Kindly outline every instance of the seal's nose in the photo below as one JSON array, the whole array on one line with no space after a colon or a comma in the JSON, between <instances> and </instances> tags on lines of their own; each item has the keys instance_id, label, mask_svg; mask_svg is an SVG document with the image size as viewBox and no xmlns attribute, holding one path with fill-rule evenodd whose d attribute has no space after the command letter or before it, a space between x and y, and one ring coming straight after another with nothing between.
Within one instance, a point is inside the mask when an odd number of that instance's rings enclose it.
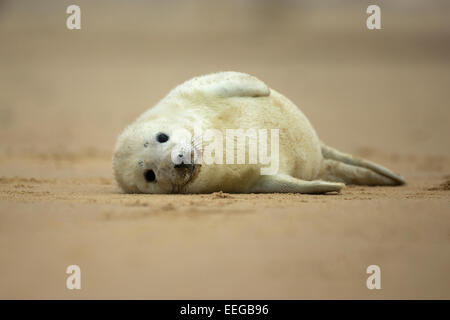
<instances>
[{"instance_id":1,"label":"seal's nose","mask_svg":"<svg viewBox=\"0 0 450 320\"><path fill-rule=\"evenodd\" d=\"M190 161L186 161L185 155L181 153L177 155L179 156L178 157L177 162L174 166L174 168L179 169L186 169L193 170L193 169L195 165L190 163Z\"/></svg>"},{"instance_id":2,"label":"seal's nose","mask_svg":"<svg viewBox=\"0 0 450 320\"><path fill-rule=\"evenodd\" d=\"M196 165L192 164L191 154L190 150L180 150L176 153L172 154L172 159L174 167L174 168L179 169L186 169L193 170L195 166Z\"/></svg>"}]
</instances>

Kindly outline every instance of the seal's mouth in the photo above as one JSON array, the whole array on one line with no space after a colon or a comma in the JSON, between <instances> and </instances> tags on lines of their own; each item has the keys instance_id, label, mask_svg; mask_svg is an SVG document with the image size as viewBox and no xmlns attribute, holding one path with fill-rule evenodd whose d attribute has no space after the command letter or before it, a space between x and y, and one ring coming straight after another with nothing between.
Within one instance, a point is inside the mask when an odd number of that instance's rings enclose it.
<instances>
[{"instance_id":1,"label":"seal's mouth","mask_svg":"<svg viewBox=\"0 0 450 320\"><path fill-rule=\"evenodd\" d=\"M179 169L191 171L195 170L195 166L197 165L193 164L186 164L183 162L180 163L182 164L178 164L174 166L174 168Z\"/></svg>"},{"instance_id":2,"label":"seal's mouth","mask_svg":"<svg viewBox=\"0 0 450 320\"><path fill-rule=\"evenodd\" d=\"M199 164L186 164L182 163L174 166L178 176L181 178L176 180L181 182L173 184L172 183L172 188L171 193L183 193L185 190L188 184L192 183L197 177L200 171L201 165Z\"/></svg>"},{"instance_id":3,"label":"seal's mouth","mask_svg":"<svg viewBox=\"0 0 450 320\"><path fill-rule=\"evenodd\" d=\"M194 136L189 143L181 148L176 148L177 151L172 159L174 175L172 181L171 189L171 193L184 193L188 185L194 181L197 177L200 171L201 167L200 161L202 152L201 145Z\"/></svg>"}]
</instances>

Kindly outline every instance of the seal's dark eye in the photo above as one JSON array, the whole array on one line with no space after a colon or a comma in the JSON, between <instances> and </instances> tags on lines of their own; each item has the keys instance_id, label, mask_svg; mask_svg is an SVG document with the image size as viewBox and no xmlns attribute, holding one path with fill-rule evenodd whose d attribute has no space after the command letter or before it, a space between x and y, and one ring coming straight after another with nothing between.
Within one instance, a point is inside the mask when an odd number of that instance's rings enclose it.
<instances>
[{"instance_id":1,"label":"seal's dark eye","mask_svg":"<svg viewBox=\"0 0 450 320\"><path fill-rule=\"evenodd\" d=\"M156 177L154 171L152 170L146 170L144 174L144 176L147 182L154 182Z\"/></svg>"},{"instance_id":2,"label":"seal's dark eye","mask_svg":"<svg viewBox=\"0 0 450 320\"><path fill-rule=\"evenodd\" d=\"M168 141L169 140L169 136L163 133L158 133L156 139L159 143L164 143Z\"/></svg>"}]
</instances>

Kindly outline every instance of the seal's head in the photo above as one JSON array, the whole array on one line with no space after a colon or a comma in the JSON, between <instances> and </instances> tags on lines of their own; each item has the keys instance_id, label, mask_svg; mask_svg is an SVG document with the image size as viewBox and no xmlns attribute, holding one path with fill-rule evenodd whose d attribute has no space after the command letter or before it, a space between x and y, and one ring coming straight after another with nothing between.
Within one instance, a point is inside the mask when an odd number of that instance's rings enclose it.
<instances>
[{"instance_id":1,"label":"seal's head","mask_svg":"<svg viewBox=\"0 0 450 320\"><path fill-rule=\"evenodd\" d=\"M180 193L184 191L187 185L195 179L201 167L196 162L199 152L189 130L182 128L176 127L168 121L153 121L149 122L137 122L130 126L119 136L115 149L113 159L113 167L116 180L121 188L128 193Z\"/></svg>"}]
</instances>

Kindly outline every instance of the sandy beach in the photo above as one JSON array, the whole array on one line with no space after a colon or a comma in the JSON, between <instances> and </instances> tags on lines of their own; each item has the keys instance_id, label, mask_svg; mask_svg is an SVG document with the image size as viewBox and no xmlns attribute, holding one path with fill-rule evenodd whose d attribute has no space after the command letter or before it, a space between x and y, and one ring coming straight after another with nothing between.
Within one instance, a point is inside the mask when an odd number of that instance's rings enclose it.
<instances>
[{"instance_id":1,"label":"sandy beach","mask_svg":"<svg viewBox=\"0 0 450 320\"><path fill-rule=\"evenodd\" d=\"M383 30L369 31L365 26L367 4L356 2L344 8L315 7L311 4L293 5L286 1L261 5L214 1L177 5L171 2L137 2L133 4L79 1L82 12L82 29L71 31L65 27L67 1L42 1L41 6L22 1L1 1L0 12L0 299L60 299L107 298L163 299L371 299L450 298L450 87L450 6L444 3L406 8L383 5ZM113 146L120 131L146 109L158 102L171 88L195 75L231 69L253 74L295 102L308 117L323 141L338 149L381 164L406 177L407 185L399 187L348 186L338 195L267 194L144 195L123 194L113 180L111 164ZM82 274L82 290L66 289L66 266L79 264ZM368 290L366 267L373 264L381 267L382 290Z\"/></svg>"}]
</instances>

